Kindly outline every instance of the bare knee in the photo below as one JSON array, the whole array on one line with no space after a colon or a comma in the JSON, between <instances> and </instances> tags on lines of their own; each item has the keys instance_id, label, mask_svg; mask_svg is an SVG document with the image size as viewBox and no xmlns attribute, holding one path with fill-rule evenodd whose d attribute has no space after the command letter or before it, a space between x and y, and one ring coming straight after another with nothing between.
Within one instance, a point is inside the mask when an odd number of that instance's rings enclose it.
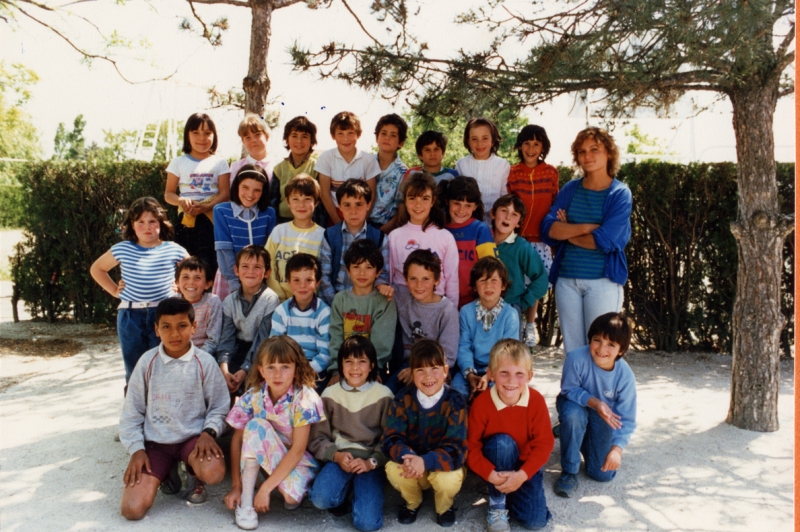
<instances>
[{"instance_id":1,"label":"bare knee","mask_svg":"<svg viewBox=\"0 0 800 532\"><path fill-rule=\"evenodd\" d=\"M129 520L133 520L133 521L142 519L146 514L148 510L152 507L153 502L140 499L127 498L123 497L121 508L121 512L122 516Z\"/></svg>"},{"instance_id":2,"label":"bare knee","mask_svg":"<svg viewBox=\"0 0 800 532\"><path fill-rule=\"evenodd\" d=\"M200 467L196 468L193 467L198 478L207 484L212 485L220 483L224 479L226 471L224 459L213 459L208 462L201 462Z\"/></svg>"}]
</instances>

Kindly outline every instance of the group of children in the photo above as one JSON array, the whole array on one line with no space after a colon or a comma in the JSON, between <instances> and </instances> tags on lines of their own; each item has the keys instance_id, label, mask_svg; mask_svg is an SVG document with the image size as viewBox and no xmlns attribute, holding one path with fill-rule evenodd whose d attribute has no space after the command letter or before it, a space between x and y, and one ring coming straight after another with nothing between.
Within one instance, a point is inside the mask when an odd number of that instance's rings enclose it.
<instances>
[{"instance_id":1,"label":"group of children","mask_svg":"<svg viewBox=\"0 0 800 532\"><path fill-rule=\"evenodd\" d=\"M408 136L406 123L395 114L382 117L376 126L377 156L356 149L362 128L354 114L345 112L335 115L329 131L338 146L315 157L316 126L302 116L288 122L283 132L289 157L274 167L265 153L269 131L261 119L248 114L238 130L249 156L230 166L216 155L217 131L208 115L192 115L184 133L184 153L167 167L166 202L179 206L179 227L175 235L162 207L151 197L133 203L124 222L124 240L94 262L90 273L107 292L122 300L117 318L128 387L119 438L133 455L125 475L122 514L129 519L140 519L153 503L157 490L176 493L176 463L185 461L189 475L188 501L205 501L204 483L221 482L226 469L216 440L227 424L235 430L231 445L232 489L224 499L242 529L254 529L277 487L289 509L297 507L307 493L315 506L351 514L358 530L376 530L383 525L382 485L384 476L406 501L397 518L402 523L414 523L424 489L433 487L438 524L455 524L454 502L468 467L490 484L489 530L508 530L509 514L529 529L545 526L550 517L542 486L542 469L554 446L549 414L542 396L530 387L537 301L546 293L550 251L540 240L537 229L558 191L558 171L543 162L551 145L543 128L526 125L516 139L520 163L512 167L495 154L501 138L491 120L472 119L463 138L471 155L457 162L455 171L441 166L447 137L428 130L415 143L422 165L409 170L396 154ZM589 347L568 354L557 405L562 425L562 472L554 491L567 497L574 493L581 452L590 477L611 480L635 424L635 381L622 357L631 339L627 318L613 313L589 333ZM107 272L120 264L123 279L116 283ZM260 470L268 479L255 491ZM594 450L586 454L587 430Z\"/></svg>"}]
</instances>

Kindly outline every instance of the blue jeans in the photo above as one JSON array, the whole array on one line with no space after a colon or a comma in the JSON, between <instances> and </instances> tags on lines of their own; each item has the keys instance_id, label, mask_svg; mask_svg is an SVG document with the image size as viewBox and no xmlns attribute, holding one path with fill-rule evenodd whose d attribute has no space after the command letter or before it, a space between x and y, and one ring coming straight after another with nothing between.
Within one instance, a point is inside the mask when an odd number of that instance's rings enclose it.
<instances>
[{"instance_id":1,"label":"blue jeans","mask_svg":"<svg viewBox=\"0 0 800 532\"><path fill-rule=\"evenodd\" d=\"M593 279L583 279L559 277L556 283L555 294L556 303L562 334L565 354L588 344L587 336L591 324L599 316L609 312L620 312L623 304L623 287L607 278Z\"/></svg>"},{"instance_id":2,"label":"blue jeans","mask_svg":"<svg viewBox=\"0 0 800 532\"><path fill-rule=\"evenodd\" d=\"M527 529L536 529L544 527L552 516L547 506L543 486L543 473L541 469L531 478L525 482L514 492L506 494L502 494L489 482L489 489L490 497L496 499L504 496L506 500L506 507L511 517L517 520ZM484 456L494 465L496 471L517 471L522 464L519 459L519 451L515 441L507 434L497 434L490 437L484 442L482 451Z\"/></svg>"},{"instance_id":3,"label":"blue jeans","mask_svg":"<svg viewBox=\"0 0 800 532\"><path fill-rule=\"evenodd\" d=\"M384 470L381 466L374 470L359 474L349 473L344 472L337 463L331 461L326 463L318 474L309 493L309 497L314 506L320 509L328 509L338 507L344 503L351 488L353 493L353 525L362 532L370 532L380 529L383 525L383 498Z\"/></svg>"},{"instance_id":4,"label":"blue jeans","mask_svg":"<svg viewBox=\"0 0 800 532\"><path fill-rule=\"evenodd\" d=\"M466 400L470 394L469 385L467 381L464 377L460 370L458 370L452 375L451 384L451 388L461 393ZM477 369L477 375L481 377L486 374L487 367L486 369L485 367L481 369ZM493 382L489 382L489 387L493 386Z\"/></svg>"},{"instance_id":5,"label":"blue jeans","mask_svg":"<svg viewBox=\"0 0 800 532\"><path fill-rule=\"evenodd\" d=\"M596 481L607 482L615 477L617 471L600 471L612 446L613 429L592 408L584 407L560 394L558 394L556 404L560 425L561 459L562 471L573 474L578 474L582 453L584 457L587 475Z\"/></svg>"},{"instance_id":6,"label":"blue jeans","mask_svg":"<svg viewBox=\"0 0 800 532\"><path fill-rule=\"evenodd\" d=\"M149 308L145 309L119 309L117 316L117 330L120 343L125 370L127 383L140 357L147 351L159 345L159 340L155 333L155 320L156 308Z\"/></svg>"}]
</instances>

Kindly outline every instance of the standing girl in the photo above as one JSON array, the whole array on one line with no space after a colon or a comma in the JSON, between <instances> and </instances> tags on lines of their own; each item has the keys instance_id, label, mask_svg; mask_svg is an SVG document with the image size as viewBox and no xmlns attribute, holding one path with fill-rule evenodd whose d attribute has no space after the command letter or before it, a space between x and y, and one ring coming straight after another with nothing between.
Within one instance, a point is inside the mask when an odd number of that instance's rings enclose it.
<instances>
[{"instance_id":1,"label":"standing girl","mask_svg":"<svg viewBox=\"0 0 800 532\"><path fill-rule=\"evenodd\" d=\"M158 201L150 196L135 200L126 214L123 224L123 241L114 245L93 263L90 269L91 276L104 290L121 301L117 315L117 328L125 369L127 383L135 366L142 354L160 344L155 332L155 314L158 303L173 294L172 287L175 280L176 265L188 255L185 249L172 241L174 231ZM121 282L116 284L107 272L121 264Z\"/></svg>"},{"instance_id":2,"label":"standing girl","mask_svg":"<svg viewBox=\"0 0 800 532\"><path fill-rule=\"evenodd\" d=\"M258 526L257 512L269 512L271 492L277 488L284 498L286 509L293 510L299 506L316 474L318 466L311 454L306 451L311 425L326 419L321 399L313 389L315 373L298 343L288 336L276 336L264 341L259 348L256 363L251 368L245 383L246 393L238 399L226 420L235 430L231 444L232 488L224 499L226 506L235 512L235 522L241 529L252 530ZM264 469L268 477L254 496L259 469Z\"/></svg>"},{"instance_id":3,"label":"standing girl","mask_svg":"<svg viewBox=\"0 0 800 532\"><path fill-rule=\"evenodd\" d=\"M489 226L484 223L484 209L480 190L475 179L471 177L460 176L448 181L442 182L439 186L440 193L443 197L446 208L447 229L454 237L459 253L459 292L458 309L474 300L476 296L470 286L470 272L475 263L480 259L487 256L497 257L497 249Z\"/></svg>"},{"instance_id":4,"label":"standing girl","mask_svg":"<svg viewBox=\"0 0 800 532\"><path fill-rule=\"evenodd\" d=\"M485 118L473 118L467 124L464 134L463 142L470 155L459 160L455 166L456 172L460 175L472 176L476 179L484 201L483 206L486 213L483 221L489 225L488 211L497 199L505 193L510 167L508 162L496 155L502 139L497 128L493 122Z\"/></svg>"},{"instance_id":5,"label":"standing girl","mask_svg":"<svg viewBox=\"0 0 800 532\"><path fill-rule=\"evenodd\" d=\"M264 168L253 164L241 166L231 186L230 202L219 204L214 207L214 227L215 245L219 268L219 278L215 285L215 291L222 300L231 292L238 290L240 283L234 272L236 254L244 247L250 245L265 246L267 238L276 225L276 216L273 208L269 206L269 180Z\"/></svg>"},{"instance_id":6,"label":"standing girl","mask_svg":"<svg viewBox=\"0 0 800 532\"><path fill-rule=\"evenodd\" d=\"M613 138L603 129L591 127L580 132L571 146L574 162L581 167L585 177L568 182L558 194L553 205L541 223L541 237L544 243L554 247L556 251L549 277L555 288L556 303L564 340L564 348L567 353L587 344L588 329L596 317L606 313L621 311L623 300L623 288L628 276L626 256L624 251L631 234L630 218L632 203L630 188L614 177L619 168L619 153Z\"/></svg>"},{"instance_id":7,"label":"standing girl","mask_svg":"<svg viewBox=\"0 0 800 532\"><path fill-rule=\"evenodd\" d=\"M401 210L398 219L399 228L391 232L388 237L390 272L390 285L395 286L407 286L403 271L405 260L412 251L419 249L429 249L442 261L442 272L441 281L436 289L436 293L446 296L455 305L459 299L459 281L458 277L459 263L458 250L454 237L444 229L444 216L441 210L434 207L436 183L430 173L414 172L401 185L405 210Z\"/></svg>"},{"instance_id":8,"label":"standing girl","mask_svg":"<svg viewBox=\"0 0 800 532\"><path fill-rule=\"evenodd\" d=\"M214 123L207 114L195 113L188 118L184 130L183 155L172 160L167 168L167 178L164 198L167 203L178 207L180 224L175 234L176 242L188 250L191 255L201 258L209 265L209 277L212 278L217 269L217 261L214 246L213 214L212 209L216 204L229 201L229 167L227 162L215 154L218 144L217 133Z\"/></svg>"}]
</instances>

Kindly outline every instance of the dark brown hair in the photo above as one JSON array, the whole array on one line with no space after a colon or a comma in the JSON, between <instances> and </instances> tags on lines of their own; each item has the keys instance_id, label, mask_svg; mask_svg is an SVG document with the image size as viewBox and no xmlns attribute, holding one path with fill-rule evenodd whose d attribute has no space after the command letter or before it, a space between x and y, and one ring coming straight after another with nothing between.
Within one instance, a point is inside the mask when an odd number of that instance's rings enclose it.
<instances>
[{"instance_id":1,"label":"dark brown hair","mask_svg":"<svg viewBox=\"0 0 800 532\"><path fill-rule=\"evenodd\" d=\"M464 176L459 176L450 180L446 180L439 183L438 188L439 195L442 200L442 204L447 222L451 222L449 210L449 201L464 201L474 203L476 207L473 213L473 218L479 221L483 221L484 217L484 209L482 197L479 186L475 178Z\"/></svg>"},{"instance_id":2,"label":"dark brown hair","mask_svg":"<svg viewBox=\"0 0 800 532\"><path fill-rule=\"evenodd\" d=\"M365 261L376 269L379 275L384 266L384 260L380 250L376 244L371 240L367 238L363 238L353 242L348 248L343 257L346 268L348 271L352 265L358 265Z\"/></svg>"},{"instance_id":3,"label":"dark brown hair","mask_svg":"<svg viewBox=\"0 0 800 532\"><path fill-rule=\"evenodd\" d=\"M191 144L189 138L189 133L200 129L201 125L204 124L213 132L213 141L209 153L214 154L218 146L218 134L214 123L210 116L204 113L193 113L186 122L184 129L183 147L182 151L186 154L190 154L192 150Z\"/></svg>"},{"instance_id":4,"label":"dark brown hair","mask_svg":"<svg viewBox=\"0 0 800 532\"><path fill-rule=\"evenodd\" d=\"M411 265L418 265L424 268L434 274L434 280L437 281L440 279L442 270L442 264L440 259L431 250L418 249L409 254L403 266L403 276L407 279L409 270Z\"/></svg>"},{"instance_id":5,"label":"dark brown hair","mask_svg":"<svg viewBox=\"0 0 800 532\"><path fill-rule=\"evenodd\" d=\"M300 173L290 179L284 190L284 196L287 200L294 192L302 196L309 196L314 198L315 203L319 202L320 196L320 188L316 179L305 173Z\"/></svg>"},{"instance_id":6,"label":"dark brown hair","mask_svg":"<svg viewBox=\"0 0 800 532\"><path fill-rule=\"evenodd\" d=\"M341 203L344 197L363 198L367 203L371 203L372 199L372 190L364 179L350 178L336 190L336 197L338 202Z\"/></svg>"},{"instance_id":7,"label":"dark brown hair","mask_svg":"<svg viewBox=\"0 0 800 532\"><path fill-rule=\"evenodd\" d=\"M265 266L267 272L271 271L271 258L269 252L264 247L257 245L248 245L241 249L235 256L235 265L239 267L241 260L255 257L263 259Z\"/></svg>"},{"instance_id":8,"label":"dark brown hair","mask_svg":"<svg viewBox=\"0 0 800 532\"><path fill-rule=\"evenodd\" d=\"M315 279L317 281L321 280L322 274L319 259L316 257L307 253L296 253L287 260L285 267L285 279L288 284L291 277L291 273L307 269L314 271Z\"/></svg>"},{"instance_id":9,"label":"dark brown hair","mask_svg":"<svg viewBox=\"0 0 800 532\"><path fill-rule=\"evenodd\" d=\"M474 265L470 272L470 286L477 295L476 283L481 279L491 277L496 272L499 276L503 285L505 288L504 293L510 285L507 269L501 260L495 257L483 257Z\"/></svg>"},{"instance_id":10,"label":"dark brown hair","mask_svg":"<svg viewBox=\"0 0 800 532\"><path fill-rule=\"evenodd\" d=\"M494 218L498 209L512 205L516 212L520 213L520 223L517 228L514 228L514 232L519 232L521 226L524 222L527 211L524 203L520 197L515 193L511 193L502 196L497 199L491 209L492 219L492 229L494 232Z\"/></svg>"},{"instance_id":11,"label":"dark brown hair","mask_svg":"<svg viewBox=\"0 0 800 532\"><path fill-rule=\"evenodd\" d=\"M502 138L495 124L491 120L481 117L471 119L466 125L464 133L463 142L464 146L471 155L472 152L469 143L470 130L475 127L484 126L490 130L492 141L491 153L494 154L498 151Z\"/></svg>"},{"instance_id":12,"label":"dark brown hair","mask_svg":"<svg viewBox=\"0 0 800 532\"><path fill-rule=\"evenodd\" d=\"M357 135L360 136L362 132L360 121L354 113L348 111L344 111L336 114L332 119L330 125L330 133L332 137L335 136L336 128L344 131L351 129L355 130Z\"/></svg>"},{"instance_id":13,"label":"dark brown hair","mask_svg":"<svg viewBox=\"0 0 800 532\"><path fill-rule=\"evenodd\" d=\"M360 358L364 356L370 361L371 368L367 378L368 383L376 380L379 371L376 350L372 343L365 335L354 334L343 341L339 350L337 360L338 368L342 380L346 380L343 373L343 365L345 360L349 358Z\"/></svg>"},{"instance_id":14,"label":"dark brown hair","mask_svg":"<svg viewBox=\"0 0 800 532\"><path fill-rule=\"evenodd\" d=\"M270 186L268 178L264 169L258 165L248 164L241 167L238 172L231 185L230 196L230 201L241 206L241 201L239 191L239 187L242 181L249 179L255 180L263 185L261 196L257 203L258 210L264 212L269 206L270 196L269 192Z\"/></svg>"},{"instance_id":15,"label":"dark brown hair","mask_svg":"<svg viewBox=\"0 0 800 532\"><path fill-rule=\"evenodd\" d=\"M310 364L299 344L289 336L283 335L271 337L263 341L258 348L255 360L248 373L245 383L245 390L249 391L258 390L265 381L259 371L259 367L268 365L272 363L295 363L295 369L293 381L294 386L298 388L305 386L313 388L315 383L316 373Z\"/></svg>"},{"instance_id":16,"label":"dark brown hair","mask_svg":"<svg viewBox=\"0 0 800 532\"><path fill-rule=\"evenodd\" d=\"M398 139L400 144L404 144L407 138L408 125L402 117L394 113L382 116L378 121L375 128L374 133L377 137L379 134L382 127L386 125L394 125L398 130Z\"/></svg>"},{"instance_id":17,"label":"dark brown hair","mask_svg":"<svg viewBox=\"0 0 800 532\"><path fill-rule=\"evenodd\" d=\"M311 148L308 153L313 152L313 148L317 143L316 135L317 131L316 125L314 124L304 116L297 116L285 124L284 128L283 139L285 143L285 148L289 151L288 139L293 131L303 132L309 134Z\"/></svg>"},{"instance_id":18,"label":"dark brown hair","mask_svg":"<svg viewBox=\"0 0 800 532\"><path fill-rule=\"evenodd\" d=\"M439 366L446 366L447 364L445 353L441 345L435 340L425 338L417 341L413 346L410 352L409 366L412 371L419 368Z\"/></svg>"},{"instance_id":19,"label":"dark brown hair","mask_svg":"<svg viewBox=\"0 0 800 532\"><path fill-rule=\"evenodd\" d=\"M418 137L415 144L415 148L417 155L421 157L422 151L424 147L434 143L442 150L443 154L445 153L448 141L447 137L443 134L437 131L431 130L426 130Z\"/></svg>"},{"instance_id":20,"label":"dark brown hair","mask_svg":"<svg viewBox=\"0 0 800 532\"><path fill-rule=\"evenodd\" d=\"M170 297L160 301L156 309L155 318L156 325L158 324L161 317L164 316L173 316L181 314L186 314L190 323L195 323L195 312L192 303L180 297Z\"/></svg>"},{"instance_id":21,"label":"dark brown hair","mask_svg":"<svg viewBox=\"0 0 800 532\"><path fill-rule=\"evenodd\" d=\"M516 142L514 147L517 151L520 162L524 162L523 154L521 149L524 142L536 140L542 143L542 150L538 158L538 162L544 162L551 148L551 143L544 128L540 126L530 124L523 127L520 131L517 136Z\"/></svg>"},{"instance_id":22,"label":"dark brown hair","mask_svg":"<svg viewBox=\"0 0 800 532\"><path fill-rule=\"evenodd\" d=\"M135 200L127 211L122 224L123 238L132 242L137 243L138 239L135 233L134 224L145 212L151 213L159 222L160 229L158 237L162 240L172 240L174 237L174 230L172 225L169 221L163 208L159 202L153 197L143 197Z\"/></svg>"},{"instance_id":23,"label":"dark brown hair","mask_svg":"<svg viewBox=\"0 0 800 532\"><path fill-rule=\"evenodd\" d=\"M403 197L402 202L404 205L407 198L420 195L430 190L432 198L432 207L427 220L423 224L423 231L432 225L434 225L440 229L444 228L444 214L437 205L436 194L437 186L435 180L432 175L426 172L414 172L401 184L400 189ZM398 221L398 226L404 225L410 221L410 217L406 208L399 210Z\"/></svg>"},{"instance_id":24,"label":"dark brown hair","mask_svg":"<svg viewBox=\"0 0 800 532\"><path fill-rule=\"evenodd\" d=\"M201 258L195 256L191 256L184 259L177 264L175 274L176 283L179 278L182 271L186 270L191 271L202 271L205 277L207 282L215 280L209 269L207 263Z\"/></svg>"},{"instance_id":25,"label":"dark brown hair","mask_svg":"<svg viewBox=\"0 0 800 532\"><path fill-rule=\"evenodd\" d=\"M619 354L616 359L623 357L629 348L632 334L632 329L631 322L624 313L610 312L597 317L591 324L587 336L588 340L590 344L593 337L598 336L606 338L610 341L619 345Z\"/></svg>"}]
</instances>

